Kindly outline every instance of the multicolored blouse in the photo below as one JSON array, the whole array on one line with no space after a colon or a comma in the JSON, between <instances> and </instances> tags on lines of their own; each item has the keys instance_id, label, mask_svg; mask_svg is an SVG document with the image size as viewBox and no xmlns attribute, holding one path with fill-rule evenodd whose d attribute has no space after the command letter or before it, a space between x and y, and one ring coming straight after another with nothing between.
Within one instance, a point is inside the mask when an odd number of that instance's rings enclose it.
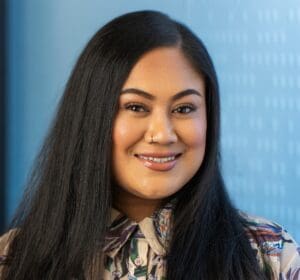
<instances>
[{"instance_id":1,"label":"multicolored blouse","mask_svg":"<svg viewBox=\"0 0 300 280\"><path fill-rule=\"evenodd\" d=\"M167 204L165 207L154 213L152 217L147 217L138 223L131 220L121 213L113 209L112 223L107 238L107 243L105 250L107 256L105 265L106 269L105 279L123 280L127 279L141 280L150 279L161 280L166 279L166 249L170 239L170 235L172 208L172 204ZM256 252L259 263L263 267L263 259L267 260L271 267L278 280L300 280L300 248L288 233L279 225L262 218L248 215L242 212L240 212L247 222L246 231L251 245Z\"/></svg>"},{"instance_id":2,"label":"multicolored blouse","mask_svg":"<svg viewBox=\"0 0 300 280\"><path fill-rule=\"evenodd\" d=\"M138 223L131 220L123 214L113 208L112 213L112 222L106 238L106 245L104 249L105 255L105 270L104 279L123 280L127 279L132 280L166 280L166 249L169 243L170 237L172 205L168 204L154 213L151 217L147 217ZM246 229L251 245L256 252L258 261L262 265L263 259L267 260L276 276L276 280L300 280L300 248L290 235L279 225L262 218L241 213L248 223ZM0 262L4 259L8 249L7 240L11 232L0 238ZM0 276L1 274L1 264L0 266Z\"/></svg>"}]
</instances>

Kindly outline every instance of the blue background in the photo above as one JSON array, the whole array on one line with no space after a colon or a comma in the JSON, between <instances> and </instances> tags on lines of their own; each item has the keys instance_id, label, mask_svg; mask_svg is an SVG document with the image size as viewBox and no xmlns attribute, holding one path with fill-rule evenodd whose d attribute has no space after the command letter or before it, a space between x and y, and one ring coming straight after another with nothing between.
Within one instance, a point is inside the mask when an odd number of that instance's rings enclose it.
<instances>
[{"instance_id":1,"label":"blue background","mask_svg":"<svg viewBox=\"0 0 300 280\"><path fill-rule=\"evenodd\" d=\"M151 9L162 11L189 26L205 43L215 63L220 83L222 107L222 145L223 169L227 185L233 199L238 207L251 213L269 218L285 226L298 241L300 240L300 185L300 32L300 0L290 0L283 1L275 0L250 1L230 0L225 1L209 0L168 0L150 1L132 0L128 1L72 0L53 0L49 1L31 0L8 0L7 42L8 58L8 72L7 90L8 94L7 139L8 151L6 160L8 173L7 211L9 220L19 200L34 157L39 149L71 70L79 54L91 36L107 21L123 13L136 10Z\"/></svg>"}]
</instances>

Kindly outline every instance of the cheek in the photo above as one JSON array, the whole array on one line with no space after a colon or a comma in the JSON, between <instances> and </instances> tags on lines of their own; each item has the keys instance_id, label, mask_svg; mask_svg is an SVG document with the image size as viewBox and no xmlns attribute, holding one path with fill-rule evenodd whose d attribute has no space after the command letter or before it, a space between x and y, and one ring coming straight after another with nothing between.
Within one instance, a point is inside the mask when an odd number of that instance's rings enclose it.
<instances>
[{"instance_id":1,"label":"cheek","mask_svg":"<svg viewBox=\"0 0 300 280\"><path fill-rule=\"evenodd\" d=\"M113 134L113 145L115 152L119 151L119 152L123 150L123 149L127 149L138 141L139 141L143 134L142 133L142 126L138 125L136 125L136 123L131 120L127 118L117 117L114 123Z\"/></svg>"},{"instance_id":2,"label":"cheek","mask_svg":"<svg viewBox=\"0 0 300 280\"><path fill-rule=\"evenodd\" d=\"M123 118L117 116L114 123L113 128L113 138L114 144L116 141L117 143L119 139L127 139L125 138L129 133L129 128L128 123L121 119Z\"/></svg>"},{"instance_id":3,"label":"cheek","mask_svg":"<svg viewBox=\"0 0 300 280\"><path fill-rule=\"evenodd\" d=\"M206 137L206 131L207 129L206 120L200 121L198 120L185 124L185 126L181 128L181 131L182 139L188 147L196 149L205 149Z\"/></svg>"}]
</instances>

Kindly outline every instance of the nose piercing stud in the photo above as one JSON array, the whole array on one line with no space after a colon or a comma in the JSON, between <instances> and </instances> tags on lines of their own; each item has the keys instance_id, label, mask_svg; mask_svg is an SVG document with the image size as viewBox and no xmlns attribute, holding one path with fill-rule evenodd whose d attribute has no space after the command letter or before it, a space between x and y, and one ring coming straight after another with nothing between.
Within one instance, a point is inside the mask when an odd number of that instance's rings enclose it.
<instances>
[{"instance_id":1,"label":"nose piercing stud","mask_svg":"<svg viewBox=\"0 0 300 280\"><path fill-rule=\"evenodd\" d=\"M151 136L151 140L150 144L154 143L152 134Z\"/></svg>"}]
</instances>

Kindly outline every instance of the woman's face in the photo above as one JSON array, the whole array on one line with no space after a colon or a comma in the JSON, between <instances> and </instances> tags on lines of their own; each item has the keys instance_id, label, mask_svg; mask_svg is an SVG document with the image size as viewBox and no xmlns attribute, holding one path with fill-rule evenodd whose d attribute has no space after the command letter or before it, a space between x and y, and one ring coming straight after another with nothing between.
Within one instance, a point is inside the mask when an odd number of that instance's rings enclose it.
<instances>
[{"instance_id":1,"label":"woman's face","mask_svg":"<svg viewBox=\"0 0 300 280\"><path fill-rule=\"evenodd\" d=\"M113 130L113 164L114 178L124 194L133 198L148 200L160 200L172 195L181 189L193 176L199 168L204 158L207 126L205 96L205 83L203 77L195 71L179 49L163 47L155 49L147 53L136 63L123 87L119 100L119 108L115 120Z\"/></svg>"}]
</instances>

